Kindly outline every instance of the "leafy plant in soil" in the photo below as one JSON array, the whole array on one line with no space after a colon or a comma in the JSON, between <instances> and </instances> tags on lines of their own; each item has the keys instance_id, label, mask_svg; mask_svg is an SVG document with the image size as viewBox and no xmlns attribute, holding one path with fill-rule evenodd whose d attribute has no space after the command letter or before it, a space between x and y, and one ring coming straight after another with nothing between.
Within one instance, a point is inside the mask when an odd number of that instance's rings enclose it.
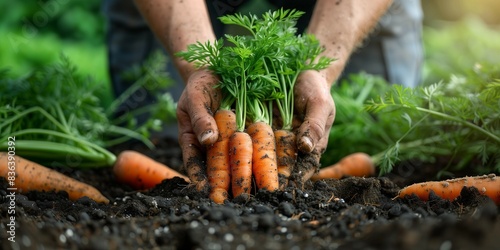
<instances>
[{"instance_id":1,"label":"leafy plant in soil","mask_svg":"<svg viewBox=\"0 0 500 250\"><path fill-rule=\"evenodd\" d=\"M500 91L498 67L483 65L466 77L453 76L450 81L412 88L407 88L397 85L378 87L377 82L384 82L379 79L366 75L352 76L350 85L342 84L334 90L334 96L338 109L336 124L332 129L330 140L337 143L342 142L343 147L335 147L332 143L324 156L329 157L329 150L362 151L369 153L379 167L381 174L389 173L396 164L406 160L417 160L430 163L439 158L447 159L445 165L440 167L440 174L444 174L448 171L457 171L474 165L472 172L483 174L500 171L500 110L498 104ZM342 136L346 134L353 135L348 137Z\"/></svg>"},{"instance_id":2,"label":"leafy plant in soil","mask_svg":"<svg viewBox=\"0 0 500 250\"><path fill-rule=\"evenodd\" d=\"M124 118L119 116L116 120L111 120L112 111L137 88L146 84L153 86L164 86L166 83L161 74L161 58L152 58L148 65L149 73L144 76L106 110L101 105L97 96L99 89L90 77L84 77L78 74L68 58L61 56L61 62L43 69L36 70L26 76L15 79L9 78L8 71L4 70L0 72L0 93L6 93L0 96L0 151L6 151L9 146L7 137L15 137L15 148L17 154L35 161L65 167L96 167L111 166L117 158L105 148L132 138L138 140L153 148L153 145L148 138L150 130L161 125L160 121L156 116L140 127L136 126L125 127L121 123ZM165 115L173 112L164 112L169 108L173 110L173 105L172 99L163 97L156 106L146 107L150 110L155 110L156 114L163 114L161 119L165 119Z\"/></svg>"},{"instance_id":3,"label":"leafy plant in soil","mask_svg":"<svg viewBox=\"0 0 500 250\"><path fill-rule=\"evenodd\" d=\"M436 156L441 155L448 156L452 165L446 166L441 170L456 170L464 167L471 162L477 162L486 167L481 171L500 171L500 110L498 104L500 96L500 83L498 79L487 78L480 80L454 78L448 83L441 82L424 87L413 89L397 86L377 100L371 101L366 108L370 111L383 112L392 115L399 115L405 118L408 123L408 131L391 146L381 160L381 172L389 172L393 161L402 153L414 158L407 152L415 150L429 156Z\"/></svg>"}]
</instances>

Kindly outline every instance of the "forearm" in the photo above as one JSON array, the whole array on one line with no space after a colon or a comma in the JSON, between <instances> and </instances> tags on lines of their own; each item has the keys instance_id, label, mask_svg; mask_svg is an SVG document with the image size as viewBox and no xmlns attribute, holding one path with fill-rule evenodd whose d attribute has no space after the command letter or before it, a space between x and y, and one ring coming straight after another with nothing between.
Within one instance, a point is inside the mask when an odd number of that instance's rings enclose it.
<instances>
[{"instance_id":1,"label":"forearm","mask_svg":"<svg viewBox=\"0 0 500 250\"><path fill-rule=\"evenodd\" d=\"M198 41L203 43L207 41L215 41L215 36L211 24L204 0L134 0L139 10L148 23L152 30L172 57L172 61L178 69L185 82L189 76L195 69L193 65L173 55L177 52L186 50L188 45Z\"/></svg>"},{"instance_id":2,"label":"forearm","mask_svg":"<svg viewBox=\"0 0 500 250\"><path fill-rule=\"evenodd\" d=\"M385 12L392 2L391 0L318 0L315 7L307 32L315 35L325 49L323 55L337 59L333 62L329 68L320 71L325 78L330 85L339 77L348 60L350 55L369 33L376 24L379 19Z\"/></svg>"}]
</instances>

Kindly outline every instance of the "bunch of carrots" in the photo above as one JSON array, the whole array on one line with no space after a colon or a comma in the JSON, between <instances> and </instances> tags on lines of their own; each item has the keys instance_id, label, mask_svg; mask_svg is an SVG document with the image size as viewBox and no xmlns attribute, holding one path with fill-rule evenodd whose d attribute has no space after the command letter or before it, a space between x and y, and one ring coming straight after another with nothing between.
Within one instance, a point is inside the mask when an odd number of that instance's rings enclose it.
<instances>
[{"instance_id":1,"label":"bunch of carrots","mask_svg":"<svg viewBox=\"0 0 500 250\"><path fill-rule=\"evenodd\" d=\"M250 31L250 36L226 36L227 41L234 45L230 47L222 47L223 41L219 40L212 44L195 44L190 46L186 52L178 53L181 57L202 67L207 66L223 80L218 85L224 97L219 109L214 115L220 134L219 140L207 149L207 175L211 189L210 198L220 204L231 194L235 197L250 192L254 178L257 188L273 191L279 188L280 179L285 181L290 176L295 165L297 154L295 135L292 131L294 85L299 74L305 70L318 70L327 67L333 59L318 56L322 51L318 41L312 35L296 35L295 21L304 13L294 10L281 10L265 13L260 19L253 15L246 16L240 15L227 16L220 18L223 23L237 25ZM87 196L99 202L109 202L97 189L20 156L11 156L1 152L0 159L0 175L6 179L10 178L9 163L16 161L15 185L20 192L39 191L66 191L72 200ZM163 180L178 176L189 182L188 178L170 168L136 152L126 151L116 156L100 147L96 147L106 158L102 166L113 166L113 171L118 181L125 183L136 189L148 189L158 184ZM49 119L62 131L73 131L65 128L66 117L59 112L60 123L57 119ZM279 110L281 118L279 127L272 123L272 114L273 106ZM93 146L95 145L77 137L77 143ZM45 141L40 144L39 150L51 142ZM10 126L6 121L2 126ZM18 141L17 147L23 142Z\"/></svg>"},{"instance_id":2,"label":"bunch of carrots","mask_svg":"<svg viewBox=\"0 0 500 250\"><path fill-rule=\"evenodd\" d=\"M237 36L225 35L226 40L233 46L223 46L223 40L189 45L187 51L181 52L177 55L199 67L207 67L222 79L217 86L223 95L221 104L214 116L220 134L217 142L207 148L206 172L210 189L209 197L216 203L222 203L231 196L249 195L255 179L256 188L274 191L284 187L296 166L298 152L292 125L294 114L294 85L300 73L306 70L319 70L327 67L334 59L320 56L323 50L313 35L296 35L295 21L304 13L294 10L280 10L266 13L260 18L254 15L245 16L238 14L221 17L222 23L240 26L249 32L250 36ZM109 203L108 199L93 187L21 157L0 152L0 175L21 192L38 191L66 191L72 201L86 196L102 203ZM116 156L104 150L99 150L105 153L106 159L105 165L113 165L113 172L117 180L127 184L136 189L150 189L165 179L180 177L190 182L188 178L174 170L137 152L125 151ZM463 186L476 186L481 193L490 197L498 204L500 199L500 179L495 176L469 177L453 180L415 184L401 190L399 198L412 193L425 200L431 190L445 199L455 199ZM363 153L356 153L347 156L336 164L323 168L310 179L314 181L329 178L342 178L346 176L371 176L375 174L375 165L380 157L367 155ZM275 107L279 112L280 121L273 124L273 113ZM10 170L15 165L15 171Z\"/></svg>"},{"instance_id":3,"label":"bunch of carrots","mask_svg":"<svg viewBox=\"0 0 500 250\"><path fill-rule=\"evenodd\" d=\"M223 203L231 192L234 197L251 192L253 177L257 188L272 191L279 189L279 175L285 179L289 177L295 164L297 153L295 135L292 129L292 123L294 111L294 85L299 74L305 70L318 70L326 68L334 59L320 56L323 49L313 35L297 35L295 25L297 20L304 12L282 9L272 12L264 13L260 19L254 15L229 15L219 18L224 24L240 26L249 32L249 36L238 36L226 35L225 39L233 46L223 46L223 39L213 42L191 44L187 50L176 54L187 61L194 62L197 67L206 67L220 77L220 82L217 86L223 94L223 101L214 116L219 130L219 140L207 149L207 176L210 187L210 198L217 203ZM278 108L281 118L280 127L273 126L272 116L273 106Z\"/></svg>"}]
</instances>

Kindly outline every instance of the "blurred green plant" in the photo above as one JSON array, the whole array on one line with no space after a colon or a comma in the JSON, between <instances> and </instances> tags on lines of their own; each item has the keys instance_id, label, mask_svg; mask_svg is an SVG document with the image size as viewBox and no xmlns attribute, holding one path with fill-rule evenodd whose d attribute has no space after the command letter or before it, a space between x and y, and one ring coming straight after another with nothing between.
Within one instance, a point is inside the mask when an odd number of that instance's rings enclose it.
<instances>
[{"instance_id":1,"label":"blurred green plant","mask_svg":"<svg viewBox=\"0 0 500 250\"><path fill-rule=\"evenodd\" d=\"M437 156L445 156L448 160L448 166L440 166L440 174L460 170L471 165L473 172L480 173L500 172L500 79L492 79L476 80L479 78L452 77L450 81L436 83L425 87L405 88L395 84L390 91L383 94L377 99L370 101L366 106L367 111L382 116L393 117L395 121L398 116L404 117L408 124L405 134L399 138L382 153L374 158L379 164L381 173L387 173L391 171L394 163L402 160L417 159L430 162Z\"/></svg>"},{"instance_id":2,"label":"blurred green plant","mask_svg":"<svg viewBox=\"0 0 500 250\"><path fill-rule=\"evenodd\" d=\"M498 11L500 8L500 2L497 0L441 0L437 1L431 0L423 0L421 1L425 15L425 25L435 25L437 20L450 22L454 22L462 20L470 16L475 16L481 19L481 21L486 23L489 25L500 25L500 15L498 15Z\"/></svg>"},{"instance_id":3,"label":"blurred green plant","mask_svg":"<svg viewBox=\"0 0 500 250\"><path fill-rule=\"evenodd\" d=\"M10 75L14 77L21 77L35 69L44 67L57 62L61 53L63 53L70 58L84 75L91 75L97 80L93 83L99 84L105 91L100 92L98 97L106 104L110 103L112 98L107 69L106 49L104 43L104 23L102 14L100 10L101 1L96 0L82 1L40 0L42 1L0 1L0 8L7 10L0 17L0 34L3 39L0 40L0 68L9 68Z\"/></svg>"},{"instance_id":4,"label":"blurred green plant","mask_svg":"<svg viewBox=\"0 0 500 250\"><path fill-rule=\"evenodd\" d=\"M424 43L426 52L425 57L425 79L423 84L427 85L435 83L442 80L449 81L452 74L473 77L482 77L474 71L481 70L480 67L488 67L496 65L500 65L500 56L495 52L500 51L500 33L498 29L493 29L477 18L470 17L457 22L444 24L439 27L426 26L424 32ZM497 74L499 71L489 70L483 74Z\"/></svg>"},{"instance_id":5,"label":"blurred green plant","mask_svg":"<svg viewBox=\"0 0 500 250\"><path fill-rule=\"evenodd\" d=\"M379 77L361 73L352 75L348 79L343 81L332 87L332 96L335 101L336 109L336 114L335 121L330 133L327 150L323 155L321 159L323 165L330 165L338 161L343 157L355 152L364 152L371 155L384 150L387 146L393 142L393 137L398 136L390 134L401 130L388 129L392 126L397 128L400 124L404 125L403 120L397 119L395 123L391 120L383 120L366 111L364 107L368 100L375 98L381 94L387 92L390 88L386 81ZM397 121L401 122L398 125Z\"/></svg>"},{"instance_id":6,"label":"blurred green plant","mask_svg":"<svg viewBox=\"0 0 500 250\"><path fill-rule=\"evenodd\" d=\"M30 39L40 35L55 34L58 39L75 42L82 42L95 45L103 43L104 39L104 23L101 11L101 1L97 0L79 1L40 0L38 1L4 1L0 2L0 9L7 10L1 15L0 20L4 27L10 32L22 35L26 39Z\"/></svg>"}]
</instances>

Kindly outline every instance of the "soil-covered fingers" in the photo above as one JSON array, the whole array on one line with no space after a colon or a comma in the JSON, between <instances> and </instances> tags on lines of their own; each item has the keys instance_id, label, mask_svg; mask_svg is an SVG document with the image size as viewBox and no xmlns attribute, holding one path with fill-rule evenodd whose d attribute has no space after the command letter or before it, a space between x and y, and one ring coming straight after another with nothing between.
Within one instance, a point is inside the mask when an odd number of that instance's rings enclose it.
<instances>
[{"instance_id":1,"label":"soil-covered fingers","mask_svg":"<svg viewBox=\"0 0 500 250\"><path fill-rule=\"evenodd\" d=\"M312 149L314 151L305 153L303 152L298 152L296 164L290 177L290 185L294 185L303 188L305 182L309 180L319 169L320 165L321 152L316 149Z\"/></svg>"},{"instance_id":2,"label":"soil-covered fingers","mask_svg":"<svg viewBox=\"0 0 500 250\"><path fill-rule=\"evenodd\" d=\"M302 73L297 82L295 88L295 98L296 112L298 119L302 121L297 130L297 143L299 150L306 153L311 152L315 149L320 153L324 152L327 146L329 133L335 117L335 104L330 92L330 85L322 75L315 71L307 71Z\"/></svg>"},{"instance_id":3,"label":"soil-covered fingers","mask_svg":"<svg viewBox=\"0 0 500 250\"><path fill-rule=\"evenodd\" d=\"M206 166L204 149L198 141L194 134L185 133L179 137L180 146L181 146L184 170L191 181L196 186L197 190L202 191L208 191L208 185L206 173Z\"/></svg>"}]
</instances>

